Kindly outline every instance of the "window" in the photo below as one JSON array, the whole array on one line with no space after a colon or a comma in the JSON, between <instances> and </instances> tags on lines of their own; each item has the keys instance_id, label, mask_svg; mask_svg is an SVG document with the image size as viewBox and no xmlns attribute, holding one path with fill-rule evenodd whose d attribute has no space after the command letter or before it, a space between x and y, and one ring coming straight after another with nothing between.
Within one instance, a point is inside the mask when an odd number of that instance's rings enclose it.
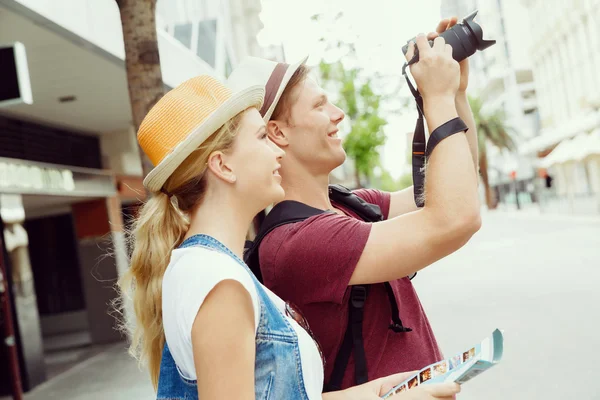
<instances>
[{"instance_id":1,"label":"window","mask_svg":"<svg viewBox=\"0 0 600 400\"><path fill-rule=\"evenodd\" d=\"M179 25L175 25L174 30L174 37L188 48L191 48L192 30L192 24L181 24Z\"/></svg>"},{"instance_id":2,"label":"window","mask_svg":"<svg viewBox=\"0 0 600 400\"><path fill-rule=\"evenodd\" d=\"M198 22L198 29L197 55L214 68L215 67L216 49L216 19Z\"/></svg>"}]
</instances>

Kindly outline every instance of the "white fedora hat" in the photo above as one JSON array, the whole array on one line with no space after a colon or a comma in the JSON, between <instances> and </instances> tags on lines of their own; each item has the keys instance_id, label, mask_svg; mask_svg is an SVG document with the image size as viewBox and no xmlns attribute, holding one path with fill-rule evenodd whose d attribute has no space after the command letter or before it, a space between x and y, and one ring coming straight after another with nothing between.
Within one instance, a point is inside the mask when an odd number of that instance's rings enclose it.
<instances>
[{"instance_id":1,"label":"white fedora hat","mask_svg":"<svg viewBox=\"0 0 600 400\"><path fill-rule=\"evenodd\" d=\"M237 66L231 74L226 83L233 91L238 91L250 85L260 85L265 88L265 99L262 107L260 111L265 122L269 121L274 111L281 96L292 76L300 66L306 63L308 56L293 64L280 63L265 59L253 57L247 57Z\"/></svg>"},{"instance_id":2,"label":"white fedora hat","mask_svg":"<svg viewBox=\"0 0 600 400\"><path fill-rule=\"evenodd\" d=\"M264 97L264 86L246 85L242 90L233 91L211 76L203 75L188 80L171 90L154 105L141 123L137 136L140 146L155 167L144 179L144 186L152 192L159 192L167 180L189 155L229 120L250 107L261 108Z\"/></svg>"}]
</instances>

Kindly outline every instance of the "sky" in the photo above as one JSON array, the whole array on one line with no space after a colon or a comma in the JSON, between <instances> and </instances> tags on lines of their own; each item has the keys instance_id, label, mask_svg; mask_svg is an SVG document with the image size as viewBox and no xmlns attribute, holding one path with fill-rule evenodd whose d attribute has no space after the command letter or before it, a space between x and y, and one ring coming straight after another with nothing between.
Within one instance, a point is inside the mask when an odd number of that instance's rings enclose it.
<instances>
[{"instance_id":1,"label":"sky","mask_svg":"<svg viewBox=\"0 0 600 400\"><path fill-rule=\"evenodd\" d=\"M341 56L332 51L324 51L323 46L318 40L322 37L356 43L357 64L363 68L366 75L378 72L386 76L401 76L401 69L405 60L400 48L420 32L434 31L440 19L440 0L301 0L262 0L262 11L260 16L264 26L258 37L259 45L264 46L275 44L283 44L287 62L292 63L309 54L308 65L316 65L322 58L331 63ZM413 131L417 115L412 102L406 112L386 116L388 123L385 129L387 142L382 152L382 164L395 178L409 171L406 156L407 133ZM405 84L398 96L409 96L409 91ZM322 19L318 22L311 20L311 15L322 14ZM336 20L334 18L341 11L344 15Z\"/></svg>"}]
</instances>

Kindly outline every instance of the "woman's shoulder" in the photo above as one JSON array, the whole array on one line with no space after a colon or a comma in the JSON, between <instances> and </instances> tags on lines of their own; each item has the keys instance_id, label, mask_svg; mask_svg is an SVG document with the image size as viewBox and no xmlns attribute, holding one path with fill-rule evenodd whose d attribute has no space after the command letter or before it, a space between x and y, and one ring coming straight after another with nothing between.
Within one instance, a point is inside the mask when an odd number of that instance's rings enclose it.
<instances>
[{"instance_id":1,"label":"woman's shoulder","mask_svg":"<svg viewBox=\"0 0 600 400\"><path fill-rule=\"evenodd\" d=\"M163 278L163 291L175 290L181 294L185 289L207 293L220 282L226 280L235 280L239 282L249 291L252 298L257 299L255 283L251 276L250 272L229 255L203 247L190 247L172 251L171 259Z\"/></svg>"},{"instance_id":2,"label":"woman's shoulder","mask_svg":"<svg viewBox=\"0 0 600 400\"><path fill-rule=\"evenodd\" d=\"M195 275L200 274L207 274L212 275L222 273L242 273L250 277L246 270L234 259L230 256L221 252L203 247L196 246L186 248L176 249L172 252L170 261L167 269L167 273L179 274L191 272Z\"/></svg>"},{"instance_id":3,"label":"woman's shoulder","mask_svg":"<svg viewBox=\"0 0 600 400\"><path fill-rule=\"evenodd\" d=\"M239 282L249 294L252 300L257 320L260 310L260 302L256 285L249 272L232 257L224 253L201 247L191 247L173 250L170 262L162 279L163 307L168 311L178 310L185 322L190 328L199 308L208 294L222 281L231 280ZM182 312L185 308L190 312Z\"/></svg>"}]
</instances>

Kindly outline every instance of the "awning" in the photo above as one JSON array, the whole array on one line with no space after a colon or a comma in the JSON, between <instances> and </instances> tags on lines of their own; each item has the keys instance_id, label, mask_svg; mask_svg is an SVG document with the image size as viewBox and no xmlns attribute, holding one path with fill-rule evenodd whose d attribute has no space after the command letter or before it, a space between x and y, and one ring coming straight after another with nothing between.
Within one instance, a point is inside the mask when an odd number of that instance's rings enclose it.
<instances>
[{"instance_id":1,"label":"awning","mask_svg":"<svg viewBox=\"0 0 600 400\"><path fill-rule=\"evenodd\" d=\"M580 161L591 155L600 155L600 127L590 134L581 133L572 139L562 141L548 156L540 160L538 167L547 168L553 165L565 163L571 161Z\"/></svg>"},{"instance_id":2,"label":"awning","mask_svg":"<svg viewBox=\"0 0 600 400\"><path fill-rule=\"evenodd\" d=\"M523 155L534 154L539 151L545 150L555 144L574 137L583 132L588 132L591 130L600 126L600 112L592 112L580 118L577 118L573 121L566 122L555 128L542 130L540 135L528 141L519 147L518 152Z\"/></svg>"}]
</instances>

